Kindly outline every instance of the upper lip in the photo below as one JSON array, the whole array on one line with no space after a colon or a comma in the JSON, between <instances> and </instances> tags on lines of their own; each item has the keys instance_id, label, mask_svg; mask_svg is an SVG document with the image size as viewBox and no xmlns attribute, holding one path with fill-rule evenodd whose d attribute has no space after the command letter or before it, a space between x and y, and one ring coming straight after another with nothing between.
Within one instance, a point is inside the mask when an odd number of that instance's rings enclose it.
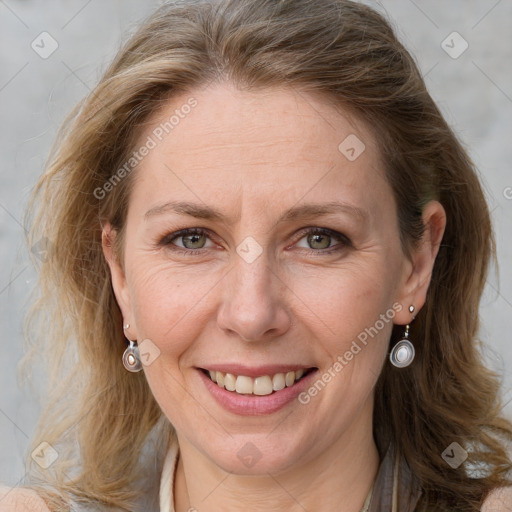
<instances>
[{"instance_id":1,"label":"upper lip","mask_svg":"<svg viewBox=\"0 0 512 512\"><path fill-rule=\"evenodd\" d=\"M279 373L286 373L290 371L295 371L300 369L307 370L316 367L310 366L306 366L299 363L297 364L279 364L254 366L250 367L238 364L213 364L201 367L201 369L212 371L219 371L223 373L228 373L239 376L257 377L267 375L273 375Z\"/></svg>"}]
</instances>

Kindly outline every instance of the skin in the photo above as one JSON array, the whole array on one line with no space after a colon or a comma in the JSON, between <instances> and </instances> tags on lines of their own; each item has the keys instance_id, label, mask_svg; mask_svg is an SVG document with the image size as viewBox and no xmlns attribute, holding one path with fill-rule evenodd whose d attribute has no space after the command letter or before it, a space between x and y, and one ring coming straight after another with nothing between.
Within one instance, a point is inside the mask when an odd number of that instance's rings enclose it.
<instances>
[{"instance_id":1,"label":"skin","mask_svg":"<svg viewBox=\"0 0 512 512\"><path fill-rule=\"evenodd\" d=\"M407 258L400 244L395 200L384 173L374 136L362 122L334 108L320 95L281 88L241 92L228 82L176 96L149 120L140 138L141 145L155 128L193 95L199 104L139 163L129 203L122 260L113 253L112 242L116 234L107 222L103 232L104 253L110 265L115 295L129 328L125 333L131 340L151 339L161 354L143 370L157 402L177 431L180 453L175 482L175 511L183 512L191 508L211 511L282 510L359 511L376 475L379 460L372 433L374 387L387 355L392 323L404 325L412 321L409 305L414 304L417 313L424 304L434 262L445 227L445 213L439 202L431 201L424 210L425 235L419 247ZM295 401L277 412L261 416L241 416L226 411L213 401L194 367L208 368L208 363L242 363L250 366L286 362L327 371L364 329L370 327L397 302L402 308L307 406ZM278 222L283 212L299 204L343 201L364 211L364 219L346 212ZM167 211L145 218L146 211L172 200L188 201L217 208L226 216L226 221L199 219ZM349 134L355 134L367 147L355 161L349 161L337 148ZM262 247L263 253L250 264L238 255L236 247L249 235ZM345 245L335 236L315 242L301 231L307 227L326 228L345 235L351 242ZM254 443L262 457L248 469L236 455L247 442ZM190 226L207 230L207 238L168 238L165 244L158 243L165 236ZM173 251L172 247L195 253L187 256Z\"/></svg>"}]
</instances>

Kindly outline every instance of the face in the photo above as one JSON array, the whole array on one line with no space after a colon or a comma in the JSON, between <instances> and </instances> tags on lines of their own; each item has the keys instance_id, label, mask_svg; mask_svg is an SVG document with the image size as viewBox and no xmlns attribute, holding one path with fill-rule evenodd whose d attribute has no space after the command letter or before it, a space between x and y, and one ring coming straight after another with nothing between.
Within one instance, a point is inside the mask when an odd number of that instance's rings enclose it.
<instances>
[{"instance_id":1,"label":"face","mask_svg":"<svg viewBox=\"0 0 512 512\"><path fill-rule=\"evenodd\" d=\"M224 470L244 474L276 473L336 452L371 436L373 389L386 357L393 323L409 323L408 304L423 305L422 287L430 264L406 258L400 244L396 207L372 133L358 120L334 108L322 97L281 88L241 92L226 83L174 97L164 109L150 119L140 139L141 146L151 137L157 141L137 167L127 215L122 266L107 248L115 292L125 320L132 325L125 334L148 348L144 372L156 400L177 431L180 444ZM208 370L261 379L236 379L239 392L222 389L207 376ZM301 368L306 375L290 386L266 395L247 395L248 388L267 394L269 384L280 388L283 379L278 374ZM182 115L178 123L158 140L158 128L178 110ZM258 459L258 464L248 464L245 455ZM191 109L181 108L192 100L198 103ZM116 236L106 226L105 237ZM234 379L225 376L225 386Z\"/></svg>"}]
</instances>

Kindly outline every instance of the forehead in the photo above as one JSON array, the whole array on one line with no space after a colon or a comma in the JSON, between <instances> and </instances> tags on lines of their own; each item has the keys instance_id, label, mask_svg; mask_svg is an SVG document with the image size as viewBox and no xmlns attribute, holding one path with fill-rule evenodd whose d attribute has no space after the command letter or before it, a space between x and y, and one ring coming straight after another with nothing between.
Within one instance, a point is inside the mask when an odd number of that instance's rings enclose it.
<instances>
[{"instance_id":1,"label":"forehead","mask_svg":"<svg viewBox=\"0 0 512 512\"><path fill-rule=\"evenodd\" d=\"M139 141L139 145L152 141L150 149L137 167L136 177L138 196L142 195L145 203L164 199L168 196L184 195L210 203L215 197L225 201L225 196L231 194L231 205L241 201L259 201L263 208L280 200L285 193L292 203L307 195L310 199L332 201L341 194L366 204L370 208L376 204L387 185L376 142L369 129L355 116L336 107L323 96L290 88L278 87L240 91L228 82L172 96L163 107L148 120Z\"/></svg>"},{"instance_id":2,"label":"forehead","mask_svg":"<svg viewBox=\"0 0 512 512\"><path fill-rule=\"evenodd\" d=\"M247 159L246 151L248 144L254 148L254 153L261 157L260 144L267 147L291 144L307 160L317 157L319 152L337 159L341 155L338 145L350 135L355 135L368 146L374 146L375 142L367 127L354 115L329 101L327 96L318 93L306 92L290 87L280 87L240 90L229 82L215 85L174 96L147 121L144 135L152 135L158 145L186 149L189 156L208 153L221 156L224 151L235 157L237 145L244 146L244 163Z\"/></svg>"}]
</instances>

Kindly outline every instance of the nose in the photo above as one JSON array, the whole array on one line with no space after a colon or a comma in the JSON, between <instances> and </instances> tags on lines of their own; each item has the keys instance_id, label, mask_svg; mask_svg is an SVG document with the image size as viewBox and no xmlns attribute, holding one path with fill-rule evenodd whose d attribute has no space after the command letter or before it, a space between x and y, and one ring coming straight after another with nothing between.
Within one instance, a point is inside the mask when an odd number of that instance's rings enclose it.
<instances>
[{"instance_id":1,"label":"nose","mask_svg":"<svg viewBox=\"0 0 512 512\"><path fill-rule=\"evenodd\" d=\"M284 335L290 327L291 319L285 303L288 289L283 281L269 265L264 252L255 261L248 263L241 258L237 262L232 270L223 278L223 300L218 312L217 320L219 327L231 336L237 336L244 341L268 341Z\"/></svg>"}]
</instances>

